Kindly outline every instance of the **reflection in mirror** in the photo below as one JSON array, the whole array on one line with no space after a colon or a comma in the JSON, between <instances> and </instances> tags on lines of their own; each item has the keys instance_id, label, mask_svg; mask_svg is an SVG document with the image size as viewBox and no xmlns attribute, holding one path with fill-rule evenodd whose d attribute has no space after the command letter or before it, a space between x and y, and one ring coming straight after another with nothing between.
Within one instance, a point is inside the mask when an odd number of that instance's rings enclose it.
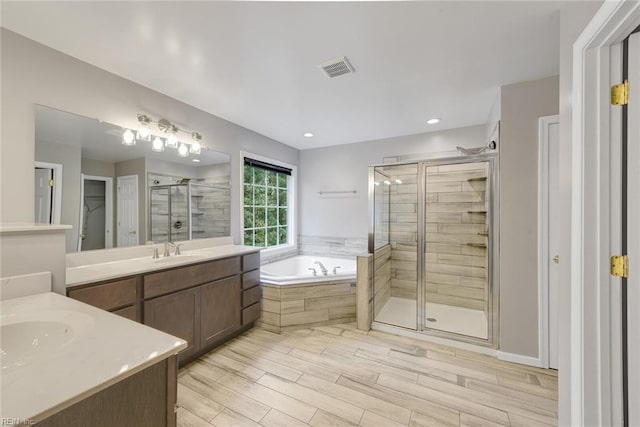
<instances>
[{"instance_id":1,"label":"reflection in mirror","mask_svg":"<svg viewBox=\"0 0 640 427\"><path fill-rule=\"evenodd\" d=\"M66 242L67 252L72 252L161 242L226 236L230 236L230 155L203 148L200 154L178 157L176 149L168 148L161 152L151 151L152 142L139 141L134 145L122 145L123 130L120 126L37 105L35 109L35 222L71 224L74 229L67 231Z\"/></svg>"}]
</instances>

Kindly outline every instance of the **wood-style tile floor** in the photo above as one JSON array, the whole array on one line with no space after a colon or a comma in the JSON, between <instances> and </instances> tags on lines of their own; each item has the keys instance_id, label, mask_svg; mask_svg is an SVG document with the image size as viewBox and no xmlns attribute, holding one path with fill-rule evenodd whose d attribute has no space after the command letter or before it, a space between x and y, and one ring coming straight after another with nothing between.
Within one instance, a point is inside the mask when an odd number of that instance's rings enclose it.
<instances>
[{"instance_id":1,"label":"wood-style tile floor","mask_svg":"<svg viewBox=\"0 0 640 427\"><path fill-rule=\"evenodd\" d=\"M555 425L557 417L557 372L500 361L495 358L449 347L373 331L366 333L356 330L353 323L275 334L256 327L180 370L178 385L178 425L194 427L261 426L378 426L382 427L451 425L458 426L536 426Z\"/></svg>"}]
</instances>

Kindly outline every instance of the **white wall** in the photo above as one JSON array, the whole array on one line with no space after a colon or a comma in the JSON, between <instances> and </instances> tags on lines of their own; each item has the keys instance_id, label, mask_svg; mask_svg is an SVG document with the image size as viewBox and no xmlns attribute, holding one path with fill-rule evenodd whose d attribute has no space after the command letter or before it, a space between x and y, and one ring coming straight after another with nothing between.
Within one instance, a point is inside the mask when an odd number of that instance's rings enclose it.
<instances>
[{"instance_id":1,"label":"white wall","mask_svg":"<svg viewBox=\"0 0 640 427\"><path fill-rule=\"evenodd\" d=\"M182 127L200 132L203 136L203 143L218 151L222 151L231 155L231 180L233 189L240 185L240 149L298 165L298 150L290 147L152 90L39 44L3 28L0 35L1 75L2 97L1 101L2 119L0 154L0 222L34 221L34 104L40 104L89 117L93 117L125 127L137 127L136 113L145 113L156 118L166 118ZM239 243L240 192L235 190L232 194L232 232Z\"/></svg>"},{"instance_id":2,"label":"white wall","mask_svg":"<svg viewBox=\"0 0 640 427\"><path fill-rule=\"evenodd\" d=\"M538 125L538 117L558 114L558 76L510 85L502 87L501 94L500 177L500 351L538 358L538 314L537 247Z\"/></svg>"},{"instance_id":3,"label":"white wall","mask_svg":"<svg viewBox=\"0 0 640 427\"><path fill-rule=\"evenodd\" d=\"M298 231L299 235L314 236L358 238L366 238L368 233L368 166L382 163L383 158L399 155L437 153L454 150L456 146L473 147L484 145L485 125L470 127L343 145L300 151L299 179L300 219ZM357 198L319 198L318 191L339 191L342 190L357 190Z\"/></svg>"},{"instance_id":4,"label":"white wall","mask_svg":"<svg viewBox=\"0 0 640 427\"><path fill-rule=\"evenodd\" d=\"M570 292L571 270L570 266L571 242L571 150L572 102L573 44L601 5L601 1L591 1L587 2L563 2L560 11L560 68L559 91L560 139L560 209L559 282L559 349L559 403L558 407L559 417L559 425L571 425L570 362L571 357L570 336Z\"/></svg>"}]
</instances>

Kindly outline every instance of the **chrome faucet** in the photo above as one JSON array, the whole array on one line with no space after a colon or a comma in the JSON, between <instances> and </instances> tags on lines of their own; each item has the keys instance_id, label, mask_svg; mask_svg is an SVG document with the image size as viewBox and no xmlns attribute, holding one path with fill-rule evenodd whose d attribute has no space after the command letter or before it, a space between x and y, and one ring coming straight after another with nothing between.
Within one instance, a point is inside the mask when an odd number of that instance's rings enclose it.
<instances>
[{"instance_id":1,"label":"chrome faucet","mask_svg":"<svg viewBox=\"0 0 640 427\"><path fill-rule=\"evenodd\" d=\"M312 271L313 275L313 276L317 276L317 272L315 268L308 268L308 270Z\"/></svg>"},{"instance_id":2,"label":"chrome faucet","mask_svg":"<svg viewBox=\"0 0 640 427\"><path fill-rule=\"evenodd\" d=\"M337 266L333 268L333 274L335 275L337 274L337 270L341 268L340 266Z\"/></svg>"},{"instance_id":3,"label":"chrome faucet","mask_svg":"<svg viewBox=\"0 0 640 427\"><path fill-rule=\"evenodd\" d=\"M313 263L319 266L321 270L323 275L326 276L328 273L328 271L324 265L319 261L316 261Z\"/></svg>"},{"instance_id":4,"label":"chrome faucet","mask_svg":"<svg viewBox=\"0 0 640 427\"><path fill-rule=\"evenodd\" d=\"M168 248L172 247L175 248L174 256L175 255L180 255L181 253L180 249L180 245L172 242L164 242L164 257L168 257L172 254L170 254L170 249Z\"/></svg>"}]
</instances>

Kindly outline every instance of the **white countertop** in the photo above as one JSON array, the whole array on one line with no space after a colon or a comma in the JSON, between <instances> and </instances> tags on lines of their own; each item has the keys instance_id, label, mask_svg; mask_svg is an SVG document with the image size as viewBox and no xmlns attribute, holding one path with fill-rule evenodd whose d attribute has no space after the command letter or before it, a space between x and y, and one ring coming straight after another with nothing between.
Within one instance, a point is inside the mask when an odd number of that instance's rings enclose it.
<instances>
[{"instance_id":1,"label":"white countertop","mask_svg":"<svg viewBox=\"0 0 640 427\"><path fill-rule=\"evenodd\" d=\"M44 293L0 302L2 326L33 322L37 326L52 321L56 325L62 324L63 338L54 342L54 346L41 351L32 346L39 341L28 342L27 351L35 350L32 356L12 363L12 348L3 340L0 419L12 418L41 420L184 349L188 344L183 340L135 322L54 293ZM45 343L47 336L43 335L39 338ZM62 340L67 341L59 345Z\"/></svg>"},{"instance_id":2,"label":"white countertop","mask_svg":"<svg viewBox=\"0 0 640 427\"><path fill-rule=\"evenodd\" d=\"M223 245L187 251L178 256L162 257L162 250L159 259L151 259L152 249L149 250L149 255L145 257L72 267L66 268L66 284L67 288L95 282L155 271L224 258L258 251L260 248L256 247L239 245Z\"/></svg>"},{"instance_id":3,"label":"white countertop","mask_svg":"<svg viewBox=\"0 0 640 427\"><path fill-rule=\"evenodd\" d=\"M0 223L0 234L15 233L34 232L38 233L39 232L64 231L69 229L73 229L71 225L54 224L36 223L27 223L22 222L18 223Z\"/></svg>"}]
</instances>

